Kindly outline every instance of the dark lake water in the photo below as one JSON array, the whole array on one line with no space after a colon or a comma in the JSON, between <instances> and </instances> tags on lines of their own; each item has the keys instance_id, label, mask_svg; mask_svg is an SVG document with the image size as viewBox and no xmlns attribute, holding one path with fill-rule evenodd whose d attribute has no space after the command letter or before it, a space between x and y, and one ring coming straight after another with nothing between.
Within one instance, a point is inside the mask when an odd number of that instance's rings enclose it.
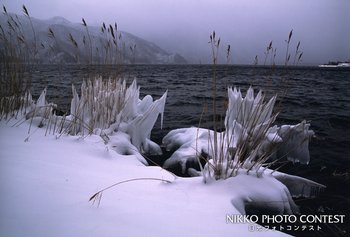
<instances>
[{"instance_id":1,"label":"dark lake water","mask_svg":"<svg viewBox=\"0 0 350 237\"><path fill-rule=\"evenodd\" d=\"M278 68L239 66L220 66L216 66L217 87L218 93L217 100L223 117L226 97L226 87L231 86L238 86L245 92L251 84L256 90L262 89L268 98L277 93L279 97L275 107L280 113L276 122L280 124L296 124L303 120L309 121L317 137L310 142L310 149L311 162L308 166L291 164L281 168L284 173L295 174L324 184L328 187L321 193L319 198L311 200L296 200L303 212L318 212L338 214L346 213L349 221L350 207L350 69L332 69L312 67ZM203 108L210 108L212 93L213 65L132 65L119 67L105 66L39 66L32 71L34 94L36 98L44 87L48 87L48 100L57 104L62 111L68 111L71 97L71 83L79 85L83 80L98 74L104 77L122 76L130 83L135 77L141 88L141 95L151 94L154 98L158 98L168 89L163 131L158 122L153 130L152 135L153 140L160 144L163 136L173 129L194 126L198 126ZM349 225L334 227L325 226L325 235L321 231L315 236L323 236L334 231L341 234L343 230L350 231ZM201 127L210 128L212 119L208 110L202 118Z\"/></svg>"}]
</instances>

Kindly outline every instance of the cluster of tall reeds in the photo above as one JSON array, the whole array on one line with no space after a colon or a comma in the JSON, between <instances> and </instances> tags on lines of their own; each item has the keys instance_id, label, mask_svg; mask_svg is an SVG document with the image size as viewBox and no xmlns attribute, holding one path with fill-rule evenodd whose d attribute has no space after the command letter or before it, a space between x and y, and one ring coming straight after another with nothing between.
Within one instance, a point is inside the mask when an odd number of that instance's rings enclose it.
<instances>
[{"instance_id":1,"label":"cluster of tall reeds","mask_svg":"<svg viewBox=\"0 0 350 237\"><path fill-rule=\"evenodd\" d=\"M272 113L277 96L275 94L267 103L261 90L255 97L252 87L248 89L245 97L243 97L241 91L235 88L228 88L228 101L224 125L226 129L222 132L218 131L217 111L218 107L217 98L217 92L216 88L218 81L216 73L216 68L220 43L220 39L216 40L215 31L210 36L210 40L213 63L212 101L213 105L212 111L213 115L213 131L208 133L208 156L204 158L206 164L204 168L200 165L205 180L209 178L220 179L225 179L236 175L239 170L243 169L249 172L253 170L258 172L262 166L268 167L275 162L266 163L270 158L275 157L279 148L284 148L283 143L288 143L289 138L294 135L292 129L282 134L277 133L281 131L277 126L273 126L278 113ZM264 64L265 64L270 54L272 64L275 65L276 49L271 41L266 49ZM290 60L289 45L292 38L292 31L290 31L287 42L286 62L286 66ZM294 59L294 64L299 62L303 53L299 50L300 41L296 48ZM303 129L307 140L313 133L307 131L308 127ZM294 151L287 151L284 157ZM230 47L227 47L227 55L229 55ZM293 147L289 146L289 149L296 149L299 147ZM256 56L255 60L257 65L258 58ZM300 140L301 145L306 141ZM197 150L196 154L201 154Z\"/></svg>"},{"instance_id":2,"label":"cluster of tall reeds","mask_svg":"<svg viewBox=\"0 0 350 237\"><path fill-rule=\"evenodd\" d=\"M24 34L23 27L17 16L13 16L8 13L6 7L3 5L3 13L6 17L7 27L0 25L0 102L0 119L19 114L14 112L25 106L29 100L29 92L31 85L31 77L26 75L30 67L29 63L35 63L38 54L35 41L33 42L27 40L28 36ZM23 4L23 11L26 17L31 18L27 9ZM35 33L31 20L32 31L35 39Z\"/></svg>"},{"instance_id":3,"label":"cluster of tall reeds","mask_svg":"<svg viewBox=\"0 0 350 237\"><path fill-rule=\"evenodd\" d=\"M118 31L118 27L117 23L114 24L114 28L110 23L108 27L107 28L105 23L103 22L102 26L101 27L101 33L106 41L101 43L103 47L104 51L101 52L101 59L103 59L105 64L109 63L113 64L114 63L121 63L123 58L122 47L121 49L120 44L124 44L122 42L122 34Z\"/></svg>"},{"instance_id":4,"label":"cluster of tall reeds","mask_svg":"<svg viewBox=\"0 0 350 237\"><path fill-rule=\"evenodd\" d=\"M207 164L204 170L204 178L207 179L210 177L217 179L225 179L236 175L240 169L244 169L248 172L252 170L256 171L276 152L277 146L274 140L277 140L277 135L268 141L267 138L276 132L272 126L277 114L272 114L273 107L277 96L272 97L266 104L264 96L261 91L255 96L252 88L249 88L245 97L242 97L241 91L235 88L228 88L228 96L229 100L225 120L225 131L221 132L213 132L213 136L217 136L217 143L215 148L215 142L211 142L213 138L209 135L208 147L209 155L207 159Z\"/></svg>"},{"instance_id":5,"label":"cluster of tall reeds","mask_svg":"<svg viewBox=\"0 0 350 237\"><path fill-rule=\"evenodd\" d=\"M267 65L268 61L269 59L271 67L276 65L277 47L273 47L273 41L270 41L268 44L264 53L264 61L263 66ZM290 52L290 47L292 39L293 34L293 30L291 30L288 35L288 37L285 41L286 45L286 52L284 61L284 65L286 66L290 65L291 58L292 56ZM298 43L296 47L293 59L293 66L298 66L299 64L302 60L303 53L300 49L300 45L301 43L299 40ZM253 65L258 65L258 55L256 55L253 61Z\"/></svg>"},{"instance_id":6,"label":"cluster of tall reeds","mask_svg":"<svg viewBox=\"0 0 350 237\"><path fill-rule=\"evenodd\" d=\"M0 118L6 118L10 116L17 115L29 102L29 97L31 86L31 70L35 65L43 62L56 63L60 63L60 59L55 58L53 56L62 55L64 48L55 31L52 27L48 28L48 40L44 42L38 42L37 32L31 16L25 5L21 6L26 19L25 23L18 15L8 13L7 9L3 5L3 13L5 16L6 25L0 25L0 88ZM71 33L68 33L67 38L73 48L72 52L69 52L74 58L75 63L98 64L118 64L123 62L123 54L120 47L122 35L118 30L116 23L107 27L104 22L101 28L102 37L99 46L94 35L91 34L90 28L87 24L85 19L82 17L82 24L85 29L85 33L82 38L82 43ZM135 56L136 44L129 48L133 55L133 61L135 61ZM48 49L46 54L39 53L39 47ZM25 29L26 25L30 26L31 32Z\"/></svg>"},{"instance_id":7,"label":"cluster of tall reeds","mask_svg":"<svg viewBox=\"0 0 350 237\"><path fill-rule=\"evenodd\" d=\"M80 134L92 134L96 128L103 130L109 128L113 123L115 127L119 127L120 122L124 120L121 112L129 99L134 95L138 95L138 89L135 80L128 88L125 81L109 79L104 81L101 77L94 80L88 80L83 82L81 86L81 95L80 98L74 86L72 86L73 96L71 103L71 109L69 121L70 121L70 125L66 127L65 133L73 135Z\"/></svg>"},{"instance_id":8,"label":"cluster of tall reeds","mask_svg":"<svg viewBox=\"0 0 350 237\"><path fill-rule=\"evenodd\" d=\"M130 100L139 95L139 89L135 81L128 87L125 81L113 79L104 80L100 77L93 80L85 80L81 86L81 96L79 96L73 84L72 89L73 96L71 104L70 114L59 116L55 114L56 105L51 103L47 103L46 98L46 88L42 93L36 103L30 103L26 110L26 118L31 124L36 120L39 127L46 126L46 133L59 134L79 135L83 136L95 133L102 134L101 132L106 129L118 130L119 125L122 121L126 121L128 114L123 110ZM32 100L30 95L30 102Z\"/></svg>"},{"instance_id":9,"label":"cluster of tall reeds","mask_svg":"<svg viewBox=\"0 0 350 237\"><path fill-rule=\"evenodd\" d=\"M99 42L96 40L98 36L91 34L89 27L85 19L82 17L82 25L85 29L86 34L84 34L81 42L75 37L74 37L72 33L68 33L68 40L74 49L74 55L75 63L100 64L122 64L124 61L124 52L126 50L119 46L120 44L125 45L122 40L122 34L118 30L117 22L116 24L115 22L113 27L110 23L108 27L103 21L100 31L101 36ZM59 43L56 38L53 29L49 27L49 37L55 39L55 43L59 48ZM130 48L135 49L136 45Z\"/></svg>"},{"instance_id":10,"label":"cluster of tall reeds","mask_svg":"<svg viewBox=\"0 0 350 237\"><path fill-rule=\"evenodd\" d=\"M71 114L66 116L55 116L55 105L46 103L46 88L43 92L36 103L33 103L30 91L31 87L30 70L35 64L40 62L37 35L29 12L25 5L23 5L23 13L29 22L32 33L27 35L26 34L20 18L16 15L8 13L6 7L3 5L3 14L5 14L7 27L0 25L0 68L1 66L0 75L1 82L0 91L0 119L7 119L22 113L33 122L34 118L41 117L40 125L47 124L48 132L54 132L74 134L83 133L81 134L90 133L97 127L103 129L120 119L119 114L126 102L126 90L137 90L135 83L128 89L125 82L118 80L103 80L100 78L87 80L83 82L81 89L82 94L80 99L73 85L73 97ZM110 25L107 31L104 23L103 31L106 30L106 35L107 43L105 46L105 55L103 63L118 63L117 55L120 55L117 43L117 23L114 28ZM89 64L96 63L93 51L93 41L87 23L83 17L82 21L86 31L86 36L83 37L83 42L85 49L89 56L87 62ZM52 28L48 28L48 35L49 41L39 44L43 47L50 47L51 52L54 54L61 50L59 41L55 32ZM76 62L80 62L82 55L80 55L80 47L78 42L70 32L67 37L75 49L75 56Z\"/></svg>"}]
</instances>

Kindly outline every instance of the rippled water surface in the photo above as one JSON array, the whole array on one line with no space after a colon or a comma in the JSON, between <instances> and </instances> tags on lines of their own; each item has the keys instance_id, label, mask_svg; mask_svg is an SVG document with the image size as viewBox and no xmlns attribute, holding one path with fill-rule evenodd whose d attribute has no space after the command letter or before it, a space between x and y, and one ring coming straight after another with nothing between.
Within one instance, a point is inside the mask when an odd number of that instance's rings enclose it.
<instances>
[{"instance_id":1,"label":"rippled water surface","mask_svg":"<svg viewBox=\"0 0 350 237\"><path fill-rule=\"evenodd\" d=\"M251 84L256 90L262 89L268 98L277 92L279 100L275 108L280 112L277 123L292 124L305 120L312 122L311 128L316 132L317 138L311 142L310 149L312 161L317 162L323 161L330 165L340 165L350 162L350 70L328 70L317 68L278 68L277 69L229 66L218 66L216 72L218 93L217 100L223 117L226 98L226 87L231 86L240 87L244 93ZM183 65L179 66L141 65L124 66L120 69L112 66L65 66L61 67L53 66L40 66L33 72L34 96L38 96L43 87L48 87L48 100L57 103L62 111L68 111L71 95L71 83L79 85L82 80L98 74L104 77L121 75L130 82L136 78L141 88L141 95L151 94L154 98L158 98L168 89L168 96L166 106L164 126L162 132L157 125L153 133L154 139L158 140L171 129L192 126L198 126L203 109L204 111L201 127L211 127L211 106L213 71L212 65L200 66Z\"/></svg>"},{"instance_id":2,"label":"rippled water surface","mask_svg":"<svg viewBox=\"0 0 350 237\"><path fill-rule=\"evenodd\" d=\"M279 97L276 108L280 113L276 123L283 124L295 124L303 120L311 121L311 127L315 132L317 137L312 140L310 144L311 163L307 166L295 165L289 165L282 168L284 172L299 175L327 185L327 189L316 202L308 203L308 207L315 204L315 208L328 207L335 211L345 208L345 212L349 215L350 199L350 69L329 69L313 67L281 68L242 67L238 66L217 66L216 71L219 110L223 117L226 98L226 87L231 86L240 87L244 93L251 84L256 89L262 89L268 98L277 93ZM87 67L79 66L40 66L33 71L32 77L35 90L33 96L38 96L43 87L48 87L48 100L58 104L62 111L68 111L71 95L71 83L79 85L83 79L99 75L106 77L118 75L127 79L129 83L136 77L141 89L141 96L149 94L158 99L167 89L168 91L163 131L157 123L152 134L153 140L160 143L163 136L172 129L193 126L198 126L202 114L201 126L207 128L211 126L211 105L213 74L213 65L131 65L122 67L108 66L91 66ZM333 205L337 204L342 203L339 207Z\"/></svg>"}]
</instances>

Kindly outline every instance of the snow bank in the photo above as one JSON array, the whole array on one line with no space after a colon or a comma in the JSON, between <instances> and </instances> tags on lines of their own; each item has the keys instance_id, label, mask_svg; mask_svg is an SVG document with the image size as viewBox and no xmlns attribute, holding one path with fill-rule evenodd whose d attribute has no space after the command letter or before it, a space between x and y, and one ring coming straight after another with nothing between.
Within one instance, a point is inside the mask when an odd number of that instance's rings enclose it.
<instances>
[{"instance_id":1,"label":"snow bank","mask_svg":"<svg viewBox=\"0 0 350 237\"><path fill-rule=\"evenodd\" d=\"M62 135L58 140L56 135L49 134L45 135L46 128L33 127L30 135L27 140L30 121L26 121L21 124L17 120L2 121L0 123L0 170L1 178L0 213L1 217L0 228L0 236L105 236L275 236L280 236L285 234L275 231L249 232L247 224L226 224L226 215L244 213L241 203L252 202L262 199L267 200L285 200L288 196L280 197L277 190L284 188L270 177L259 178L243 174L233 178L216 182L215 184L204 184L201 178L183 178L175 177L159 167L145 167L123 142L129 139L125 133L113 133L110 137L110 142L106 144L102 137L94 134L86 137ZM100 206L93 206L88 200L93 193L114 183L129 179L146 177L170 180L171 184L155 181L139 181L121 185L104 192ZM288 206L278 210L288 213Z\"/></svg>"},{"instance_id":2,"label":"snow bank","mask_svg":"<svg viewBox=\"0 0 350 237\"><path fill-rule=\"evenodd\" d=\"M104 82L100 79L82 84L80 98L74 87L70 115L57 117L54 113L55 105L46 102L44 90L36 103L29 101L27 119L0 120L0 168L1 180L0 211L1 215L0 236L144 236L146 232L150 236L279 236L284 234L276 231L251 232L248 224L226 224L226 215L243 214L253 214L266 211L271 214L291 214L299 211L291 196L309 195L321 185L302 178L271 171L260 166L252 167L254 160L273 144L290 139L281 149L282 153L300 143L302 148L288 157L308 163L307 139L311 134L306 123L293 126L271 127L274 98L265 104L261 92L255 97L251 88L243 99L239 90L229 89L230 107L225 121L226 131L216 134L210 130L194 128L173 130L162 140L168 149L178 149L164 165L170 167L179 162L185 171L188 160L197 161L203 153L210 157L218 155L220 159L209 159L202 171L205 181L201 177L189 178L180 178L159 167L146 167L147 162L140 153L146 152L157 154L161 153L159 146L150 140L151 130L160 113L162 122L167 92L155 102L151 95L139 100L139 88L135 81L127 88L125 82ZM93 206L87 201L94 193L117 182L142 178L149 178L168 181L144 180L121 185L104 191L100 207ZM237 153L242 147L242 143L253 149L243 161L237 158ZM222 149L214 152L212 140L215 135ZM252 137L260 137L261 144L256 144ZM226 174L217 172L218 164L221 171L226 170ZM237 162L241 162L238 168L233 167ZM245 111L243 116L239 111Z\"/></svg>"}]
</instances>

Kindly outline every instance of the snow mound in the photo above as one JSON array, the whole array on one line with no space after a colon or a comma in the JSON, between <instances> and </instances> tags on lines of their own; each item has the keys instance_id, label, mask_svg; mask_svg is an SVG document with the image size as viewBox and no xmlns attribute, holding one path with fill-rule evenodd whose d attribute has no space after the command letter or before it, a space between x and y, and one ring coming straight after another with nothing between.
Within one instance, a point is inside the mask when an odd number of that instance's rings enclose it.
<instances>
[{"instance_id":1,"label":"snow mound","mask_svg":"<svg viewBox=\"0 0 350 237\"><path fill-rule=\"evenodd\" d=\"M227 179L229 183L233 183L231 194L232 195L231 204L242 214L273 214L277 215L299 213L299 209L294 202L288 188L282 183L269 174L264 174L258 177L254 174L248 175L241 169L236 176ZM240 186L244 188L238 190L234 187Z\"/></svg>"},{"instance_id":2,"label":"snow mound","mask_svg":"<svg viewBox=\"0 0 350 237\"><path fill-rule=\"evenodd\" d=\"M226 215L235 215L249 213L260 208L259 203L270 201L269 207L275 213L289 213L293 208L289 203L287 193L283 194L284 186L267 174L259 178L253 175L240 174L235 177L217 181L215 185L203 183L201 178L175 178L161 167L144 166L129 145L130 139L128 134L121 132L113 133L107 145L101 136L93 134L84 138L80 136L64 135L59 139L54 134L46 134L46 127L32 129L29 139L25 139L31 122L14 119L10 121L0 120L0 158L1 186L2 190L0 211L2 219L0 223L0 236L116 236L232 236L279 236L287 235L278 231L266 230L259 232L249 232L250 223L228 224L225 220ZM88 202L89 197L98 190L118 182L138 178L154 178L170 180L170 184L159 181L138 181L120 185L104 192L100 205L97 207Z\"/></svg>"},{"instance_id":3,"label":"snow mound","mask_svg":"<svg viewBox=\"0 0 350 237\"><path fill-rule=\"evenodd\" d=\"M184 128L171 131L162 141L168 150L177 149L171 158L165 162L165 166L171 166L178 163L186 170L188 161L199 161L205 153L209 158L201 172L190 170L194 174L204 175L206 183L200 177L188 179L173 176L159 167L145 167L146 161L139 152L161 153L160 147L149 139L151 131L160 113L162 123L167 92L155 102L150 95L139 100L139 88L135 81L127 88L125 81L113 82L99 79L83 83L80 97L74 87L70 115L64 116L56 116L54 111L55 105L46 102L46 88L35 104L28 93L26 120L13 120L13 127L5 120L0 121L0 166L3 177L1 201L4 205L0 207L3 219L0 230L0 235L9 236L116 236L143 236L146 232L151 236L256 236L248 230L250 224L228 225L224 220L227 214L246 214L257 213L290 214L299 212L291 196L312 196L320 184L298 177L276 172L260 166L252 167L254 160L273 144L280 144L286 139L291 139L290 143L280 149L282 153L299 143L302 138L302 149L290 157L301 156L304 163L308 156L307 145L304 140L310 136L307 124L282 127L270 126L275 117L271 115L274 100L264 104L260 92L255 99L253 91L249 91L248 95L244 100L237 89L232 91L230 105L241 106L248 115L243 116L232 108L227 112L226 131L221 133L199 128ZM100 209L91 206L87 201L92 194L104 187L123 181L137 179L141 182L130 183L105 192ZM242 147L241 143L255 149L244 161L232 156ZM252 135L261 136L262 145L254 146L254 140L247 143L241 142L252 137ZM284 233L267 230L258 234L262 236L279 236ZM140 181L142 178L169 180L170 183ZM212 140L215 136L222 148L215 151ZM249 122L253 114L262 114L263 118L257 117L256 122ZM27 138L23 139L35 124L38 128L32 130ZM216 161L214 155L219 155L220 159ZM241 166L234 167L239 161Z\"/></svg>"}]
</instances>

